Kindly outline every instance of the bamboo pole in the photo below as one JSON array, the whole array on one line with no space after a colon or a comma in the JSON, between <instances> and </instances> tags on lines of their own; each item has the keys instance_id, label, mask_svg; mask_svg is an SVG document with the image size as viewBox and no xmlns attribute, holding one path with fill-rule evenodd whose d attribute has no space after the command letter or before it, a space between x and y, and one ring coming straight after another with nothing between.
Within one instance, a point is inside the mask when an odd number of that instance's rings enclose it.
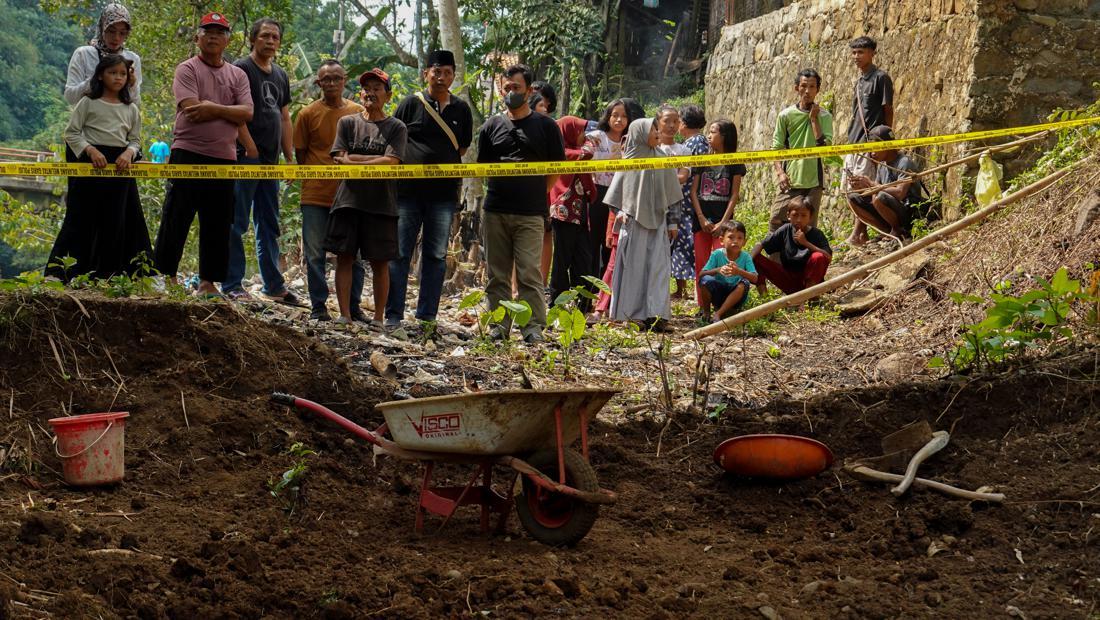
<instances>
[{"instance_id":1,"label":"bamboo pole","mask_svg":"<svg viewBox=\"0 0 1100 620\"><path fill-rule=\"evenodd\" d=\"M984 220L1003 207L1033 195L1045 189L1091 158L1091 156L1080 160L1037 181L935 232L893 252L847 272L839 276L793 294L782 297L701 328L686 333L687 339L696 340L722 332L785 308L795 306L862 278L871 272L884 267L975 224Z\"/></svg>"},{"instance_id":2,"label":"bamboo pole","mask_svg":"<svg viewBox=\"0 0 1100 620\"><path fill-rule=\"evenodd\" d=\"M906 178L888 183L877 185L856 192L862 196L871 195L883 189L892 187L923 178L958 165L967 164L979 160L983 154L1008 150L1029 142L1044 138L1049 135L1050 131L1044 131L1007 143L987 148L966 157L918 172L909 174Z\"/></svg>"}]
</instances>

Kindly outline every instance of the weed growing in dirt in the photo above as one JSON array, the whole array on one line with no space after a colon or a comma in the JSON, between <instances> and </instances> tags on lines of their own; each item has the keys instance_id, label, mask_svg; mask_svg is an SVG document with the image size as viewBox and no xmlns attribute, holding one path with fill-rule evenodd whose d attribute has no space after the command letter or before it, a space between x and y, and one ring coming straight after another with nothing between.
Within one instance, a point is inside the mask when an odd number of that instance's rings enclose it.
<instances>
[{"instance_id":1,"label":"weed growing in dirt","mask_svg":"<svg viewBox=\"0 0 1100 620\"><path fill-rule=\"evenodd\" d=\"M588 354L593 355L604 350L610 351L625 348L629 349L641 346L640 336L641 332L639 326L633 323L626 323L621 326L617 326L601 321L588 328L588 335L586 339Z\"/></svg>"},{"instance_id":2,"label":"weed growing in dirt","mask_svg":"<svg viewBox=\"0 0 1100 620\"><path fill-rule=\"evenodd\" d=\"M490 312L479 312L477 309L486 297L484 291L476 290L465 296L459 304L459 311L471 310L474 314L478 325L479 335L482 340L486 340L486 328L491 324L501 324L507 317L512 324L522 327L526 326L532 316L532 308L524 301L502 300L499 306Z\"/></svg>"},{"instance_id":3,"label":"weed growing in dirt","mask_svg":"<svg viewBox=\"0 0 1100 620\"><path fill-rule=\"evenodd\" d=\"M573 344L582 339L587 331L586 317L580 306L586 302L595 302L598 296L582 284L561 293L554 301L553 306L547 311L547 324L553 326L558 330L557 341L561 348L565 376L569 374L571 366L571 351ZM610 294L610 288L601 280L591 276L584 276L584 279L603 293Z\"/></svg>"},{"instance_id":4,"label":"weed growing in dirt","mask_svg":"<svg viewBox=\"0 0 1100 620\"><path fill-rule=\"evenodd\" d=\"M33 271L8 279L0 279L0 292L4 292L25 291L34 294L43 292L49 290L63 290L64 286L61 282L51 279L47 279L41 272Z\"/></svg>"},{"instance_id":5,"label":"weed growing in dirt","mask_svg":"<svg viewBox=\"0 0 1100 620\"><path fill-rule=\"evenodd\" d=\"M491 318L491 313L482 314L478 310L478 308L486 296L483 290L476 290L463 297L457 309L461 312L468 310L472 311L476 320L481 338L485 338L485 328ZM500 316L503 317L503 311Z\"/></svg>"},{"instance_id":6,"label":"weed growing in dirt","mask_svg":"<svg viewBox=\"0 0 1100 620\"><path fill-rule=\"evenodd\" d=\"M544 350L542 356L537 360L532 360L529 365L532 369L549 374L553 373L556 367L556 363L560 352L551 350Z\"/></svg>"},{"instance_id":7,"label":"weed growing in dirt","mask_svg":"<svg viewBox=\"0 0 1100 620\"><path fill-rule=\"evenodd\" d=\"M289 516L293 514L300 502L302 495L302 487L305 481L305 477L308 470L307 457L317 454L300 442L294 442L286 452L297 459L290 469L283 472L279 478L268 480L268 486L270 494L281 502L284 510Z\"/></svg>"},{"instance_id":8,"label":"weed growing in dirt","mask_svg":"<svg viewBox=\"0 0 1100 620\"><path fill-rule=\"evenodd\" d=\"M420 332L418 342L422 345L426 344L429 341L435 341L438 337L438 326L437 321L433 320L419 320Z\"/></svg>"},{"instance_id":9,"label":"weed growing in dirt","mask_svg":"<svg viewBox=\"0 0 1100 620\"><path fill-rule=\"evenodd\" d=\"M1074 333L1068 322L1076 302L1093 304L1097 301L1083 292L1080 281L1070 279L1065 267L1061 267L1049 281L1040 277L1035 278L1040 287L1017 296L995 292L990 295L993 305L986 309L985 318L976 324L965 325L961 341L945 355L932 358L928 367L937 368L949 367L959 373L986 368L1008 361L1057 338L1070 338ZM983 297L953 293L949 297L958 305L988 303ZM1009 285L995 287L1004 292Z\"/></svg>"}]
</instances>

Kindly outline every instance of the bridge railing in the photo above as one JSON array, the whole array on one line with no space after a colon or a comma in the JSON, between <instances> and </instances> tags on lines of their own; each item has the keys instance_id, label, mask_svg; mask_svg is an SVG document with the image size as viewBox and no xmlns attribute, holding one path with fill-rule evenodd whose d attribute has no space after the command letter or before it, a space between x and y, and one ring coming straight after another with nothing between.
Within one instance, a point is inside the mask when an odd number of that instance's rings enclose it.
<instances>
[{"instance_id":1,"label":"bridge railing","mask_svg":"<svg viewBox=\"0 0 1100 620\"><path fill-rule=\"evenodd\" d=\"M18 149L0 146L0 162L31 162L38 163L58 160L57 155L53 152ZM39 176L33 178L39 182L44 182L44 177Z\"/></svg>"}]
</instances>

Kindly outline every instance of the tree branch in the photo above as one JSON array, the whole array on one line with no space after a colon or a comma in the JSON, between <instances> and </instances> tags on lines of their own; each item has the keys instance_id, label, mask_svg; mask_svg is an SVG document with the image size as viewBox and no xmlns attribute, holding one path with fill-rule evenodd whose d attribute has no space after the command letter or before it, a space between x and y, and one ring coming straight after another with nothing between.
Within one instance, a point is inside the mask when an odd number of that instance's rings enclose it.
<instances>
[{"instance_id":1,"label":"tree branch","mask_svg":"<svg viewBox=\"0 0 1100 620\"><path fill-rule=\"evenodd\" d=\"M366 19L368 24L374 27L377 32L382 36L395 52L401 64L415 68L418 68L418 61L416 56L410 53L403 48L394 35L369 9L364 6L360 0L350 0L350 2Z\"/></svg>"}]
</instances>

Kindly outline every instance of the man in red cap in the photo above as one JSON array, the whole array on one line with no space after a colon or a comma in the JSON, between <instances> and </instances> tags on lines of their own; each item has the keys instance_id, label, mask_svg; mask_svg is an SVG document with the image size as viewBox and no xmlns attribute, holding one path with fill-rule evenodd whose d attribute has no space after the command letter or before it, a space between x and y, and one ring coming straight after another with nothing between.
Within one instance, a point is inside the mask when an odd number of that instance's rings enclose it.
<instances>
[{"instance_id":1,"label":"man in red cap","mask_svg":"<svg viewBox=\"0 0 1100 620\"><path fill-rule=\"evenodd\" d=\"M398 213L396 199L396 184L394 180L347 180L341 182L331 208L324 245L325 249L337 255L337 267L335 275L336 292L341 315L336 322L348 324L355 319L351 305L352 269L358 257L368 261L372 269L374 304L374 318L370 323L371 327L381 330L389 286L388 262L398 257ZM398 119L388 116L384 108L392 95L389 75L375 67L357 78L362 88L361 101L365 112L339 119L336 138L331 151L334 163L344 165L395 165L404 162L407 138L406 125Z\"/></svg>"},{"instance_id":2,"label":"man in red cap","mask_svg":"<svg viewBox=\"0 0 1100 620\"><path fill-rule=\"evenodd\" d=\"M222 13L212 12L202 17L195 39L199 53L176 67L173 84L173 91L177 105L170 164L207 164L224 165L236 163L236 145L238 126L253 118L253 105L248 78L245 72L222 58L232 29ZM215 283L224 281L227 273L230 228L234 215L234 181L230 179L178 179L169 184L154 253L155 266L162 274L174 280L192 222L197 212L199 219L199 286L195 294L205 296L219 296Z\"/></svg>"}]
</instances>

